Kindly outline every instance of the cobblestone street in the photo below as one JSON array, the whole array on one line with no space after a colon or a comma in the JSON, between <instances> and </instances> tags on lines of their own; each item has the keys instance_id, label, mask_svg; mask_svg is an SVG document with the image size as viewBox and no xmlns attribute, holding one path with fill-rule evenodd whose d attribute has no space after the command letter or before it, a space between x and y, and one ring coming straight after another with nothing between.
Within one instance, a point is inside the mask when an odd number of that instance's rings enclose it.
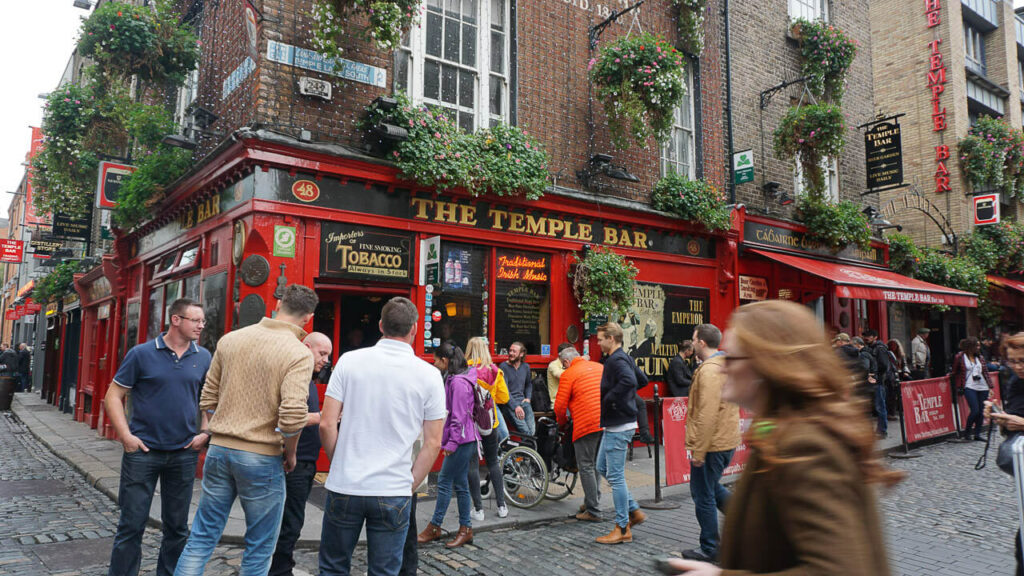
<instances>
[{"instance_id":1,"label":"cobblestone street","mask_svg":"<svg viewBox=\"0 0 1024 576\"><path fill-rule=\"evenodd\" d=\"M972 469L982 447L981 443L939 445L923 449L921 459L891 461L893 465L910 473L907 482L881 497L894 575L1011 575L1013 570L1012 543L1016 507L1009 479L992 465L978 473ZM105 495L90 486L83 476L41 444L13 414L4 412L0 428L0 575L104 575L117 519L117 508ZM421 549L421 574L653 574L652 559L692 547L698 535L691 502L686 498L678 510L649 512L649 521L635 529L635 543L606 548L593 543L593 538L606 532L610 524L586 524L567 520L538 524L526 529L485 532L476 536L475 544L453 552L436 543ZM206 572L211 575L234 574L240 561L241 547L220 546ZM144 544L143 574L154 573L159 532L149 529ZM316 551L307 549L297 551L298 568L311 574L316 574Z\"/></svg>"}]
</instances>

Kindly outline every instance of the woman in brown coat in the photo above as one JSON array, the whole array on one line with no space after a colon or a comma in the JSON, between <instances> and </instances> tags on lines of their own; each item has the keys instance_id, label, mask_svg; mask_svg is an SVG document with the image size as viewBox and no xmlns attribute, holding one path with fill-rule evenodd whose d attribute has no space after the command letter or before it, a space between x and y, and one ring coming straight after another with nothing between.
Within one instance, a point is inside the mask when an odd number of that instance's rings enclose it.
<instances>
[{"instance_id":1,"label":"woman in brown coat","mask_svg":"<svg viewBox=\"0 0 1024 576\"><path fill-rule=\"evenodd\" d=\"M722 397L754 412L756 417L745 439L753 451L728 507L718 567L706 563L672 559L671 564L688 576L710 576L751 574L865 576L888 576L889 568L872 483L895 484L901 474L884 469L875 457L873 428L850 392L851 379L829 346L815 316L805 307L787 301L766 301L743 306L734 313L724 339L727 378Z\"/></svg>"}]
</instances>

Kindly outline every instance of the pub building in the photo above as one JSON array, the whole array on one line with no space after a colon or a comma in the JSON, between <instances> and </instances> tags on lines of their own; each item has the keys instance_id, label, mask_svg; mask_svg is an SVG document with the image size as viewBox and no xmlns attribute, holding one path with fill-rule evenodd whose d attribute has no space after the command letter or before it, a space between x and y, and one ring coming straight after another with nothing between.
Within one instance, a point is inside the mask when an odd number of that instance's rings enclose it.
<instances>
[{"instance_id":1,"label":"pub building","mask_svg":"<svg viewBox=\"0 0 1024 576\"><path fill-rule=\"evenodd\" d=\"M261 131L242 131L171 194L157 219L117 239L115 253L75 283L82 300L82 358L76 417L112 436L100 402L127 348L153 338L169 325L168 306L180 296L201 301L208 321L199 344L213 350L222 334L272 315L281 289L292 282L314 287L321 301L310 329L326 333L334 343L332 364L347 350L372 345L379 338L378 321L382 305L393 296L409 297L424 313L417 327L415 351L429 362L433 349L448 339L463 347L472 336L487 336L496 363L504 360L511 342L523 341L534 374L543 374L564 340L597 359L596 338L587 332L572 292L571 264L591 246L606 245L633 262L639 270L635 305L622 321L626 349L654 381L662 381L670 359L699 322L723 324L735 304L735 233L712 235L699 226L623 201L555 188L540 200L438 193L398 179L396 169L341 147L306 144ZM650 398L653 386L640 392Z\"/></svg>"},{"instance_id":2,"label":"pub building","mask_svg":"<svg viewBox=\"0 0 1024 576\"><path fill-rule=\"evenodd\" d=\"M880 339L900 338L909 354L909 325L904 312L907 305L942 306L973 308L977 306L977 295L907 277L888 270L888 245L875 239L866 251L853 246L835 253L808 237L805 227L794 223L744 213L738 267L740 304L765 299L786 299L802 303L812 308L830 334L845 332L854 337L869 328L878 330Z\"/></svg>"}]
</instances>

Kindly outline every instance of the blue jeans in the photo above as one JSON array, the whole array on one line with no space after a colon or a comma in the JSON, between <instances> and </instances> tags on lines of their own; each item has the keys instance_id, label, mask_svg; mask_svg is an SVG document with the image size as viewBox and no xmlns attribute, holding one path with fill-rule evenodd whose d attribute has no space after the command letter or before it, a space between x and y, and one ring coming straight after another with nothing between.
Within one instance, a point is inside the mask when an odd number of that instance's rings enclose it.
<instances>
[{"instance_id":1,"label":"blue jeans","mask_svg":"<svg viewBox=\"0 0 1024 576\"><path fill-rule=\"evenodd\" d=\"M316 472L316 461L298 461L295 468L292 472L285 475L286 494L280 532L272 559L269 576L291 576L295 563L293 556L294 547L301 534L305 516L306 503L310 494Z\"/></svg>"},{"instance_id":2,"label":"blue jeans","mask_svg":"<svg viewBox=\"0 0 1024 576\"><path fill-rule=\"evenodd\" d=\"M31 377L30 373L19 373L18 375L20 387L20 392L30 391L32 386Z\"/></svg>"},{"instance_id":3,"label":"blue jeans","mask_svg":"<svg viewBox=\"0 0 1024 576\"><path fill-rule=\"evenodd\" d=\"M460 526L471 527L471 520L470 513L472 509L471 497L469 491L468 475L470 463L478 463L477 442L470 442L459 446L453 453L445 457L438 477L437 494L432 522L439 527L442 523L450 502L453 487L456 494Z\"/></svg>"},{"instance_id":4,"label":"blue jeans","mask_svg":"<svg viewBox=\"0 0 1024 576\"><path fill-rule=\"evenodd\" d=\"M988 399L989 393L988 391L973 390L969 388L964 388L964 395L969 407L970 411L965 427L965 435L971 435L972 426L974 428L973 435L976 438L981 436L983 421L983 403Z\"/></svg>"},{"instance_id":5,"label":"blue jeans","mask_svg":"<svg viewBox=\"0 0 1024 576\"><path fill-rule=\"evenodd\" d=\"M509 431L503 415L503 410L499 408L497 412L498 427L493 434L497 434L497 439L499 445L509 438Z\"/></svg>"},{"instance_id":6,"label":"blue jeans","mask_svg":"<svg viewBox=\"0 0 1024 576\"><path fill-rule=\"evenodd\" d=\"M876 384L874 392L874 404L877 415L877 432L883 434L887 434L887 418L888 416L886 404L886 387L882 384Z\"/></svg>"},{"instance_id":7,"label":"blue jeans","mask_svg":"<svg viewBox=\"0 0 1024 576\"><path fill-rule=\"evenodd\" d=\"M397 576L403 561L403 550L407 539L412 496L397 497L352 496L328 491L324 514L319 554L320 576L349 576L352 556L365 520L366 528L368 565L367 576Z\"/></svg>"},{"instance_id":8,"label":"blue jeans","mask_svg":"<svg viewBox=\"0 0 1024 576\"><path fill-rule=\"evenodd\" d=\"M123 454L120 473L119 502L121 513L113 546L108 574L112 576L134 576L138 574L141 558L141 545L158 477L161 485L161 510L163 526L163 534L156 572L157 576L170 576L174 571L188 536L188 518L198 457L198 452L188 449L173 451L139 451Z\"/></svg>"},{"instance_id":9,"label":"blue jeans","mask_svg":"<svg viewBox=\"0 0 1024 576\"><path fill-rule=\"evenodd\" d=\"M615 511L615 523L622 528L627 528L630 512L637 510L639 506L630 493L625 479L625 467L628 447L636 431L632 429L624 432L604 432L598 450L596 465L598 473L607 480L612 489L612 494Z\"/></svg>"},{"instance_id":10,"label":"blue jeans","mask_svg":"<svg viewBox=\"0 0 1024 576\"><path fill-rule=\"evenodd\" d=\"M523 408L524 414L524 418L520 419L516 417L514 408L512 406L512 402L499 405L500 409L504 414L506 422L511 421L520 434L531 436L535 436L535 428L536 424L531 404L524 402L519 405Z\"/></svg>"},{"instance_id":11,"label":"blue jeans","mask_svg":"<svg viewBox=\"0 0 1024 576\"><path fill-rule=\"evenodd\" d=\"M730 495L729 491L719 482L735 451L707 452L703 466L691 466L691 476L690 489L700 530L699 542L701 551L709 557L717 558L719 547L718 511L724 512Z\"/></svg>"},{"instance_id":12,"label":"blue jeans","mask_svg":"<svg viewBox=\"0 0 1024 576\"><path fill-rule=\"evenodd\" d=\"M266 576L279 534L285 498L285 477L281 456L269 456L214 445L209 448L203 469L202 494L187 544L179 560L175 576L201 576L221 536L236 497L240 500L246 519L245 547L239 571L240 576Z\"/></svg>"}]
</instances>

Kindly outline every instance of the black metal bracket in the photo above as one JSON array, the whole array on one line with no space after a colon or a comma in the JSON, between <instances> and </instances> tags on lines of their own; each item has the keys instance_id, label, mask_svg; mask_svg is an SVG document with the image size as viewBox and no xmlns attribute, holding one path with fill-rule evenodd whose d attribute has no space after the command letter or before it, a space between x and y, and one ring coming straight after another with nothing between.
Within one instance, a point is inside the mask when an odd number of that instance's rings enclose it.
<instances>
[{"instance_id":1,"label":"black metal bracket","mask_svg":"<svg viewBox=\"0 0 1024 576\"><path fill-rule=\"evenodd\" d=\"M785 81L780 84L767 89L761 92L759 104L761 110L766 110L772 98L779 92L792 85L806 82L810 77L806 76L797 79Z\"/></svg>"},{"instance_id":2,"label":"black metal bracket","mask_svg":"<svg viewBox=\"0 0 1024 576\"><path fill-rule=\"evenodd\" d=\"M588 31L589 44L591 50L596 49L599 37L608 26L622 16L641 6L646 0L639 0L634 4L620 11L612 11L608 18L601 22L590 27Z\"/></svg>"},{"instance_id":3,"label":"black metal bracket","mask_svg":"<svg viewBox=\"0 0 1024 576\"><path fill-rule=\"evenodd\" d=\"M884 122L891 120L896 120L906 115L905 113L901 113L893 115L885 116L883 114L879 114L875 119L865 123L856 127L859 129L863 129ZM897 120L897 122L897 126L899 124Z\"/></svg>"}]
</instances>

